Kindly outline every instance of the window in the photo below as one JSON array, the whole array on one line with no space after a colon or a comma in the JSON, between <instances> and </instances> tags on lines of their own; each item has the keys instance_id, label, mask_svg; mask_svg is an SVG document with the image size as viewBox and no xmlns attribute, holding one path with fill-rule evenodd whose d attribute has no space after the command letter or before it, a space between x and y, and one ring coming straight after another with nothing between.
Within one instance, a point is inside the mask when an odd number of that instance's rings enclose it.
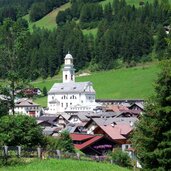
<instances>
[{"instance_id":1,"label":"window","mask_svg":"<svg viewBox=\"0 0 171 171\"><path fill-rule=\"evenodd\" d=\"M67 75L65 75L65 80L67 80Z\"/></svg>"},{"instance_id":2,"label":"window","mask_svg":"<svg viewBox=\"0 0 171 171\"><path fill-rule=\"evenodd\" d=\"M73 80L73 75L71 75L71 80Z\"/></svg>"},{"instance_id":3,"label":"window","mask_svg":"<svg viewBox=\"0 0 171 171\"><path fill-rule=\"evenodd\" d=\"M72 103L69 104L72 105Z\"/></svg>"},{"instance_id":4,"label":"window","mask_svg":"<svg viewBox=\"0 0 171 171\"><path fill-rule=\"evenodd\" d=\"M68 107L68 103L66 103L66 107Z\"/></svg>"},{"instance_id":5,"label":"window","mask_svg":"<svg viewBox=\"0 0 171 171\"><path fill-rule=\"evenodd\" d=\"M125 145L125 149L128 149L129 146L127 145Z\"/></svg>"},{"instance_id":6,"label":"window","mask_svg":"<svg viewBox=\"0 0 171 171\"><path fill-rule=\"evenodd\" d=\"M54 96L52 96L52 101L54 98Z\"/></svg>"},{"instance_id":7,"label":"window","mask_svg":"<svg viewBox=\"0 0 171 171\"><path fill-rule=\"evenodd\" d=\"M63 107L63 103L61 103L61 107Z\"/></svg>"}]
</instances>

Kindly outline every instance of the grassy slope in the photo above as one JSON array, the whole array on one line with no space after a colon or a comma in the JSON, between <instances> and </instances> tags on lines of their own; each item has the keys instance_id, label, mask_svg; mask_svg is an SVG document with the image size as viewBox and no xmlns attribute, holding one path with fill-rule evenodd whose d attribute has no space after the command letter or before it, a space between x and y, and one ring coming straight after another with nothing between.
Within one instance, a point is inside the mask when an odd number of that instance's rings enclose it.
<instances>
[{"instance_id":1,"label":"grassy slope","mask_svg":"<svg viewBox=\"0 0 171 171\"><path fill-rule=\"evenodd\" d=\"M118 99L129 98L148 98L150 94L151 96L153 93L153 81L156 79L159 69L156 64L151 66L130 68L128 69L113 70L104 72L96 73L95 73L90 76L85 77L81 77L76 80L81 81L92 81L95 89L96 91L96 97L99 98L114 98Z\"/></svg>"},{"instance_id":2,"label":"grassy slope","mask_svg":"<svg viewBox=\"0 0 171 171\"><path fill-rule=\"evenodd\" d=\"M147 99L149 96L153 94L153 85L154 81L156 78L159 71L159 68L157 64L151 64L153 65L142 67L137 67L125 69L114 70L99 72L93 73L89 76L79 77L76 78L76 81L89 81L93 82L93 85L96 91L96 97L99 98L113 98L117 99L132 98L143 98ZM61 80L59 77L55 77L47 80L40 80L36 82L33 82L33 85L42 89L45 85L49 91L49 89L50 89L55 82L61 82ZM41 105L46 106L47 102L47 97L43 97L43 98L36 99L35 103L43 104Z\"/></svg>"},{"instance_id":3,"label":"grassy slope","mask_svg":"<svg viewBox=\"0 0 171 171\"><path fill-rule=\"evenodd\" d=\"M114 165L94 162L77 161L71 160L61 160L52 159L48 160L39 160L34 162L30 164L13 167L8 167L0 168L0 171L56 171L74 171L78 169L80 171L129 171L128 169L119 167Z\"/></svg>"},{"instance_id":4,"label":"grassy slope","mask_svg":"<svg viewBox=\"0 0 171 171\"><path fill-rule=\"evenodd\" d=\"M51 30L52 30L57 27L56 22L56 17L59 11L62 11L70 7L72 5L69 3L67 3L58 8L54 10L38 21L36 22L32 22L34 23L29 22L29 27L31 31L33 27L35 25L36 27L45 28ZM28 22L29 20L29 15L27 15L25 16L24 17Z\"/></svg>"}]
</instances>

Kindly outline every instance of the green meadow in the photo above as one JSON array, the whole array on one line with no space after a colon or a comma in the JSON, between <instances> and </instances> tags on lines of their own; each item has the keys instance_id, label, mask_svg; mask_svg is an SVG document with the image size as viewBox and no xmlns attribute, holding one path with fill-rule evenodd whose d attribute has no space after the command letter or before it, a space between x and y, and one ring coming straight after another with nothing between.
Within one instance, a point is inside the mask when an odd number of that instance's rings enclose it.
<instances>
[{"instance_id":1,"label":"green meadow","mask_svg":"<svg viewBox=\"0 0 171 171\"><path fill-rule=\"evenodd\" d=\"M158 64L155 63L147 65L129 68L125 68L114 70L104 71L92 73L90 75L81 77L76 76L76 81L81 82L87 81L91 81L93 84L93 86L96 91L96 98L113 99L122 99L141 98L146 99L154 93L154 87L153 89L154 82L156 79L160 69L159 68ZM53 84L58 82L62 82L61 76L61 72L58 76L51 78L46 79L48 80L39 80L35 82L31 83L35 86L33 87L38 87L42 90L44 86L45 87L49 90L52 86ZM48 105L47 104L47 97L36 98L35 102L44 106Z\"/></svg>"},{"instance_id":2,"label":"green meadow","mask_svg":"<svg viewBox=\"0 0 171 171\"><path fill-rule=\"evenodd\" d=\"M22 165L10 167L4 167L0 168L0 171L77 171L75 170L82 171L129 171L128 169L117 166L116 165L108 164L93 162L84 161L68 160L70 159L62 160L51 159L47 160L38 160L34 161L29 164Z\"/></svg>"}]
</instances>

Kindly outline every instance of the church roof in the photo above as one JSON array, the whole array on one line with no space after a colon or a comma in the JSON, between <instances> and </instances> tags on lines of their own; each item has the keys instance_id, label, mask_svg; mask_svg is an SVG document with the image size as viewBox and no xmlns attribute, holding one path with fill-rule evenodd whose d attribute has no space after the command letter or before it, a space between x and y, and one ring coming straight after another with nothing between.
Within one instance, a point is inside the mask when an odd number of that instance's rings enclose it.
<instances>
[{"instance_id":1,"label":"church roof","mask_svg":"<svg viewBox=\"0 0 171 171\"><path fill-rule=\"evenodd\" d=\"M90 82L70 82L66 83L55 83L52 87L48 93L49 94L53 94L58 93L56 94L60 93L58 94L65 93L90 93L94 94L95 92L95 91L92 86L92 83ZM87 87L91 86L90 87L90 88Z\"/></svg>"},{"instance_id":2,"label":"church roof","mask_svg":"<svg viewBox=\"0 0 171 171\"><path fill-rule=\"evenodd\" d=\"M65 59L73 59L72 55L68 53L65 57Z\"/></svg>"}]
</instances>

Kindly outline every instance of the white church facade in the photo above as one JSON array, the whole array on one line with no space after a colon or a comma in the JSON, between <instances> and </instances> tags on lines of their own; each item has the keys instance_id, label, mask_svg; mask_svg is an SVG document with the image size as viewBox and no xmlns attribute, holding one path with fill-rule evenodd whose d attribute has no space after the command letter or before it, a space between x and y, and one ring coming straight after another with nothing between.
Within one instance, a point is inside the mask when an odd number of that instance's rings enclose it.
<instances>
[{"instance_id":1,"label":"white church facade","mask_svg":"<svg viewBox=\"0 0 171 171\"><path fill-rule=\"evenodd\" d=\"M50 114L54 114L66 112L89 111L93 111L98 105L95 101L96 92L95 91L91 82L75 82L75 71L73 63L73 58L71 54L67 54L64 59L65 61L63 71L63 83L55 83L52 87L48 93L48 113Z\"/></svg>"}]
</instances>

